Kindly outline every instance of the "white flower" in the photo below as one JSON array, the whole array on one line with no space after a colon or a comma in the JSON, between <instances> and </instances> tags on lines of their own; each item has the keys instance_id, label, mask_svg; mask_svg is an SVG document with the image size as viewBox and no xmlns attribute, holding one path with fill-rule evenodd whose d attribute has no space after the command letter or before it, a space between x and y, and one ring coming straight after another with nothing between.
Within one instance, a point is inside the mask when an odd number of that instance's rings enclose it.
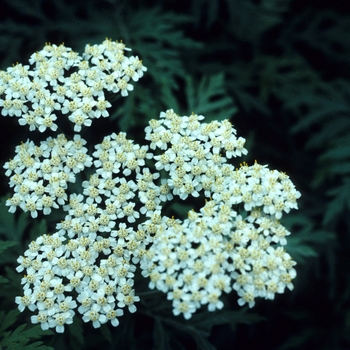
<instances>
[{"instance_id":1,"label":"white flower","mask_svg":"<svg viewBox=\"0 0 350 350\"><path fill-rule=\"evenodd\" d=\"M84 314L91 310L92 302L92 294L93 292L88 288L84 288L79 294L77 298L77 301L81 304L78 308L79 313Z\"/></svg>"},{"instance_id":2,"label":"white flower","mask_svg":"<svg viewBox=\"0 0 350 350\"><path fill-rule=\"evenodd\" d=\"M247 303L251 309L255 304L255 291L254 286L250 285L246 285L246 286L238 291L238 296L240 297L238 300L238 304L241 306L245 305Z\"/></svg>"},{"instance_id":3,"label":"white flower","mask_svg":"<svg viewBox=\"0 0 350 350\"><path fill-rule=\"evenodd\" d=\"M69 120L75 124L74 127L74 132L80 132L82 128L82 126L86 126L89 127L92 125L92 121L88 115L83 113L82 114L80 110L77 110L75 111L69 115Z\"/></svg>"},{"instance_id":4,"label":"white flower","mask_svg":"<svg viewBox=\"0 0 350 350\"><path fill-rule=\"evenodd\" d=\"M56 332L59 333L63 333L64 331L64 325L73 323L73 319L74 313L73 311L67 311L69 312L64 312L58 313L51 317L50 318L48 323L50 328L55 328Z\"/></svg>"},{"instance_id":5,"label":"white flower","mask_svg":"<svg viewBox=\"0 0 350 350\"><path fill-rule=\"evenodd\" d=\"M223 308L224 304L223 303L219 298L221 293L215 292L214 291L207 295L208 307L208 311L212 312L216 310L217 309L219 310Z\"/></svg>"},{"instance_id":6,"label":"white flower","mask_svg":"<svg viewBox=\"0 0 350 350\"><path fill-rule=\"evenodd\" d=\"M95 118L99 118L100 116L104 117L108 117L109 115L107 108L111 108L111 104L106 100L105 101L105 97L100 96L98 99L98 100L95 107L96 107L96 112L95 110L94 116Z\"/></svg>"},{"instance_id":7,"label":"white flower","mask_svg":"<svg viewBox=\"0 0 350 350\"><path fill-rule=\"evenodd\" d=\"M98 312L100 311L100 307L96 304L93 304L91 308L87 311L84 314L82 318L84 322L92 322L94 328L97 328L102 327L100 326L108 321L106 314Z\"/></svg>"},{"instance_id":8,"label":"white flower","mask_svg":"<svg viewBox=\"0 0 350 350\"><path fill-rule=\"evenodd\" d=\"M99 287L96 292L92 293L91 297L92 301L98 305L99 309L98 311L101 313L107 313L110 309L114 307L115 303L115 297L112 295L106 295L105 292L104 288L100 287ZM97 311L98 308L96 306L95 310Z\"/></svg>"},{"instance_id":9,"label":"white flower","mask_svg":"<svg viewBox=\"0 0 350 350\"><path fill-rule=\"evenodd\" d=\"M24 296L20 297L18 295L15 299L15 301L18 305L18 308L22 313L27 306L29 309L29 310L33 311L37 309L37 307L35 304L36 300L34 295L32 289L28 288L24 290Z\"/></svg>"},{"instance_id":10,"label":"white flower","mask_svg":"<svg viewBox=\"0 0 350 350\"><path fill-rule=\"evenodd\" d=\"M31 217L33 218L37 218L38 214L38 210L40 210L42 209L42 205L39 200L39 197L35 194L31 196L27 195L23 198L23 202L20 205L21 209L25 212L30 211Z\"/></svg>"},{"instance_id":11,"label":"white flower","mask_svg":"<svg viewBox=\"0 0 350 350\"><path fill-rule=\"evenodd\" d=\"M36 315L31 316L31 322L34 324L40 323L40 325L43 330L48 330L50 326L48 320L49 319L47 311L38 311L40 312Z\"/></svg>"},{"instance_id":12,"label":"white flower","mask_svg":"<svg viewBox=\"0 0 350 350\"><path fill-rule=\"evenodd\" d=\"M109 305L107 305L105 309L107 320L110 321L113 326L116 327L119 325L119 320L116 318L123 315L123 310L119 309L114 309Z\"/></svg>"},{"instance_id":13,"label":"white flower","mask_svg":"<svg viewBox=\"0 0 350 350\"><path fill-rule=\"evenodd\" d=\"M131 223L135 222L140 216L139 212L135 210L134 211L135 203L129 203L129 204L125 206L121 209L118 209L117 216L119 218L121 218L126 217L128 222Z\"/></svg>"},{"instance_id":14,"label":"white flower","mask_svg":"<svg viewBox=\"0 0 350 350\"><path fill-rule=\"evenodd\" d=\"M33 131L38 127L37 118L33 111L29 111L29 113L25 114L22 115L19 119L19 121L18 121L21 126L28 125L30 131Z\"/></svg>"},{"instance_id":15,"label":"white flower","mask_svg":"<svg viewBox=\"0 0 350 350\"><path fill-rule=\"evenodd\" d=\"M139 301L140 299L139 297L134 295L134 290L132 290L126 295L122 293L120 293L117 295L118 305L119 307L123 307L127 306L130 313L135 313L137 309L134 303Z\"/></svg>"},{"instance_id":16,"label":"white flower","mask_svg":"<svg viewBox=\"0 0 350 350\"><path fill-rule=\"evenodd\" d=\"M184 318L187 320L191 318L193 313L197 310L196 309L195 305L192 301L188 300L186 300L182 301L177 299L178 300L173 300L173 314L176 316L180 314L183 314Z\"/></svg>"},{"instance_id":17,"label":"white flower","mask_svg":"<svg viewBox=\"0 0 350 350\"><path fill-rule=\"evenodd\" d=\"M143 66L142 61L136 56L131 56L129 59L129 64L134 68L138 75L138 77L142 77L143 76L143 72L147 71L147 68Z\"/></svg>"}]
</instances>

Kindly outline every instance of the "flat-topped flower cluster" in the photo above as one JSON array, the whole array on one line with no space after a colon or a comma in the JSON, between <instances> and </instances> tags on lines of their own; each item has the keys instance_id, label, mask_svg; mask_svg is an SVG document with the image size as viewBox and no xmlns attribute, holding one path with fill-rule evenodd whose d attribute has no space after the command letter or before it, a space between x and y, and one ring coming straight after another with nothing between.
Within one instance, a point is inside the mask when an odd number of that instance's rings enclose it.
<instances>
[{"instance_id":1,"label":"flat-topped flower cluster","mask_svg":"<svg viewBox=\"0 0 350 350\"><path fill-rule=\"evenodd\" d=\"M163 151L161 155L155 156L157 171L166 171L168 187L173 195L183 200L200 196L207 198L202 208L198 211L191 210L184 221L163 216L151 245L141 263L142 274L150 278L149 287L163 291L172 302L174 315L182 313L187 320L198 309L205 305L212 311L223 308L223 302L219 299L223 292L228 293L235 289L239 295L238 304L254 306L256 296L272 300L276 293L283 293L286 287L293 290L292 279L296 276L295 263L282 247L287 243L286 236L290 234L278 221L283 213L297 207L296 201L300 196L287 175L258 164L250 166L244 163L238 168L228 163L228 159L247 154L242 137L236 137L236 131L229 121L205 123L201 121L204 117L195 115L180 117L170 110L160 114L160 120L150 122L150 126L146 128L146 139L151 141L151 148Z\"/></svg>"},{"instance_id":2,"label":"flat-topped flower cluster","mask_svg":"<svg viewBox=\"0 0 350 350\"><path fill-rule=\"evenodd\" d=\"M210 312L223 308L222 294L237 291L239 305L254 306L256 298L273 299L276 293L283 293L286 288L293 289L292 280L296 277L295 263L284 248L290 233L279 222L283 214L297 208L297 199L301 196L287 175L259 164L234 166L230 160L246 155L245 139L236 135L236 131L228 120L205 123L202 115L179 116L172 110L167 110L157 119L150 120L145 130L145 145L137 144L123 132L107 135L90 156L86 141L78 133L70 138L63 134L48 138L37 145L30 140L16 147L16 156L4 165L14 195L6 201L11 213L19 208L36 218L39 214L48 215L56 208L63 209L62 221L56 224L56 232L38 237L19 258L17 271L24 274L22 281L24 294L15 298L20 310L28 308L35 313L31 322L40 324L43 329L53 328L63 333L65 324L71 324L77 309L84 322L92 322L94 328L108 322L117 327L125 308L136 313L135 302L140 300L134 289L135 270L139 267L143 276L149 279L149 288L163 291L172 302L174 315L182 314L186 319L205 305ZM125 58L123 44L107 40L100 45L87 46L82 59L64 46L45 45L45 49L31 56L30 64L35 66L33 71L19 65L0 74L4 86L0 92L0 101L3 115L17 116L21 125L28 124L30 129L43 131L48 127L43 120L51 117L51 130L56 131L54 114L60 109L60 118L67 114L77 133L83 125L90 126L92 118L107 117L97 106L98 101L106 101L102 91L127 94L131 79L137 81L146 69L137 57ZM191 199L202 200L202 208L188 211L188 217L183 220L170 215L167 208L180 201L191 203ZM81 193L72 193L68 184L76 182L76 174L90 169L90 178L81 183ZM45 98L38 103L34 83L41 83ZM28 89L16 89L16 81L26 82ZM44 108L46 98L54 101L53 108ZM15 101L22 101L22 108L14 108ZM77 103L77 109L70 110L71 102ZM39 104L45 114L36 114ZM77 114L83 117L84 122L77 122ZM62 86L67 90L58 95ZM88 102L92 108L83 108Z\"/></svg>"},{"instance_id":3,"label":"flat-topped flower cluster","mask_svg":"<svg viewBox=\"0 0 350 350\"><path fill-rule=\"evenodd\" d=\"M46 44L42 50L31 55L28 65L17 64L0 73L0 104L2 116L19 117L19 125L28 125L30 131L38 130L43 133L47 128L57 132L58 125L56 121L63 113L73 123L75 132L80 132L83 126L91 126L93 118L108 117L111 104L106 97L107 93L119 94L126 97L133 88L132 81L137 82L146 70L141 61L135 56L128 57L124 55L124 50L130 50L121 42L116 42L106 39L101 45L87 45L82 56L62 44L58 46Z\"/></svg>"}]
</instances>

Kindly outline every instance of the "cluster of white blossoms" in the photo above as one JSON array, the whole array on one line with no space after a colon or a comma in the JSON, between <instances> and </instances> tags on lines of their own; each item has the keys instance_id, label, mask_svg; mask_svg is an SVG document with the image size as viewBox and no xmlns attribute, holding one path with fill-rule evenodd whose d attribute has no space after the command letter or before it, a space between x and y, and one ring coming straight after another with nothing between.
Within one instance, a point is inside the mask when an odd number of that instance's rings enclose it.
<instances>
[{"instance_id":1,"label":"cluster of white blossoms","mask_svg":"<svg viewBox=\"0 0 350 350\"><path fill-rule=\"evenodd\" d=\"M108 117L111 104L106 97L106 93L119 93L123 96L127 96L129 91L133 90L132 81L138 81L146 70L141 61L137 56L128 57L124 55L124 50L130 50L121 42L116 42L106 39L101 45L87 45L82 56L62 44L58 46L46 44L42 50L31 55L28 65L17 64L4 71L0 71L0 99L1 115L6 116L18 116L20 125L28 125L30 131L38 129L41 133L48 129L55 131L58 129L57 121L65 115L74 125L74 132L80 132L83 126L91 126L93 118Z\"/></svg>"},{"instance_id":2,"label":"cluster of white blossoms","mask_svg":"<svg viewBox=\"0 0 350 350\"><path fill-rule=\"evenodd\" d=\"M124 57L125 44L106 40L101 45L87 46L82 57L64 46L46 45L43 50L31 56L29 62L33 67L17 65L0 74L0 105L3 115L17 116L21 125L28 124L31 130L57 130L55 122L58 111L74 123L75 136L69 137L63 134L48 138L37 146L30 140L16 147L16 156L4 165L14 195L5 202L13 214L19 208L36 218L61 208L62 221L56 224L56 231L36 238L18 260L17 272L24 274L22 281L24 294L15 298L20 310L27 308L36 314L31 317L32 323L39 323L43 329L55 328L57 332L64 332L65 325L71 323L77 311L85 322L91 322L95 328L109 322L116 327L126 307L133 314L140 297L135 294L135 271L139 268L142 275L150 280L148 288L163 291L172 302L174 315L182 314L187 319L205 305L210 312L223 308L222 294L235 290L239 296L238 304L254 306L256 298L273 299L276 293L283 293L286 288L293 289L292 280L296 277L295 263L284 248L290 233L279 222L283 214L297 208L297 199L301 196L287 175L257 163L251 166L243 162L239 167L232 166L232 159L246 155L245 139L236 135L236 131L228 120L205 123L202 115L179 116L171 109L160 114L160 118L151 120L145 130L146 145L137 144L123 132L106 135L90 156L86 141L78 134L83 126L91 126L91 119L108 116L109 104L103 92L120 93L123 97L132 89L131 80L137 81L146 69L138 57ZM190 210L184 220L171 216L172 205L181 202L203 204L200 209ZM80 172L81 193L72 193L69 183L75 183Z\"/></svg>"},{"instance_id":3,"label":"cluster of white blossoms","mask_svg":"<svg viewBox=\"0 0 350 350\"><path fill-rule=\"evenodd\" d=\"M6 171L5 175L10 178L9 185L14 190L14 195L6 201L6 205L10 207L9 211L14 213L18 207L31 213L32 218L38 217L38 211L43 211L44 215L49 215L53 208L57 208L66 202L68 197L66 191L69 183L75 182L75 175L92 165L92 157L87 154L86 141L78 135L74 136L73 140L68 141L64 134L60 134L55 138L50 137L46 140L41 142L40 146L36 146L33 141L28 140L15 148L16 156L4 165Z\"/></svg>"},{"instance_id":4,"label":"cluster of white blossoms","mask_svg":"<svg viewBox=\"0 0 350 350\"><path fill-rule=\"evenodd\" d=\"M146 248L153 240L152 222L159 216L156 211L160 208L160 202L166 197L160 196L160 188L154 182L160 174L153 174L145 165L145 159L152 157L145 146L140 146L127 139L124 132L105 137L102 143L96 146L96 150L93 154L95 171L88 180L82 182L82 194L70 194L67 204L62 206L67 215L56 227L57 231L52 235L41 236L29 245L29 249L19 259L18 273L25 270L25 276L22 280L24 287L24 296L15 298L21 311L26 307L38 313L32 317L32 323L40 323L43 330L54 326L57 332L63 332L65 324L71 323L77 306L84 322L91 322L95 328L109 321L114 327L119 324L117 317L121 316L125 307L132 313L136 311L134 303L140 300L133 288L136 265L146 252Z\"/></svg>"},{"instance_id":5,"label":"cluster of white blossoms","mask_svg":"<svg viewBox=\"0 0 350 350\"><path fill-rule=\"evenodd\" d=\"M224 303L219 299L223 292L229 293L234 289L239 294L238 305L247 303L250 307L254 306L256 296L272 300L276 293L283 293L286 287L293 290L292 279L296 276L295 263L282 247L287 243L286 236L290 234L278 221L284 212L289 212L291 208L297 208L296 200L301 196L287 175L258 164L250 166L244 163L238 168L228 163L226 159L248 153L244 147L245 139L235 136L236 132L229 121L205 123L199 123L203 116L180 117L171 110L161 114L160 120L150 122L150 126L146 128L146 139L151 140L151 148L158 148L164 153L154 158L158 161L155 165L158 170L165 170L168 175L168 186L173 195L185 200L190 196L197 197L201 195L208 198L202 208L197 212L193 210L188 213L188 218L183 221L163 216L151 245L141 263L142 274L150 278L149 288L155 288L167 294L168 299L172 300L174 315L183 314L186 319L205 304L210 312L222 308Z\"/></svg>"}]
</instances>

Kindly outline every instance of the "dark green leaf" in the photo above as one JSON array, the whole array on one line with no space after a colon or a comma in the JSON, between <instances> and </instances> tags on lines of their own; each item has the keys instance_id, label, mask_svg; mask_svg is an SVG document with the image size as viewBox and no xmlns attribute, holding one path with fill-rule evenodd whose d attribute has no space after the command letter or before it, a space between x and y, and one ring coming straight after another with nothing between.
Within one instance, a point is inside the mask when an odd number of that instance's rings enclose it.
<instances>
[{"instance_id":1,"label":"dark green leaf","mask_svg":"<svg viewBox=\"0 0 350 350\"><path fill-rule=\"evenodd\" d=\"M17 245L18 245L18 242L12 241L4 241L0 240L0 254L4 252L7 248Z\"/></svg>"},{"instance_id":2,"label":"dark green leaf","mask_svg":"<svg viewBox=\"0 0 350 350\"><path fill-rule=\"evenodd\" d=\"M11 310L6 316L3 312L1 315L1 321L0 328L0 332L2 332L12 325L14 324L17 319L20 312L18 309L13 309L15 310Z\"/></svg>"}]
</instances>

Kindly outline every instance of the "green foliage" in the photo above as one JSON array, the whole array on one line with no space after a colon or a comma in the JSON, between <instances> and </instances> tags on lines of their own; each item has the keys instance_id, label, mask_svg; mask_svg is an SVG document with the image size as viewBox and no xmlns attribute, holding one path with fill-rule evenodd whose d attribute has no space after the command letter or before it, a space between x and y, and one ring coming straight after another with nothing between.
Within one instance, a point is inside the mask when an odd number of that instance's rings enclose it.
<instances>
[{"instance_id":1,"label":"green foliage","mask_svg":"<svg viewBox=\"0 0 350 350\"><path fill-rule=\"evenodd\" d=\"M1 254L8 248L14 246L18 244L18 242L10 241L2 241L1 239L0 244L0 254Z\"/></svg>"},{"instance_id":2,"label":"green foliage","mask_svg":"<svg viewBox=\"0 0 350 350\"><path fill-rule=\"evenodd\" d=\"M331 11L325 11L313 12L309 10L304 12L301 16L295 18L295 24L298 25L304 22L308 22L308 25L303 27L297 34L301 39L306 40L311 47L332 60L337 62L348 61L350 50L346 36L349 31L349 14L345 13L340 17L338 13ZM316 36L319 40L310 40L310 38L315 38Z\"/></svg>"},{"instance_id":3,"label":"green foliage","mask_svg":"<svg viewBox=\"0 0 350 350\"><path fill-rule=\"evenodd\" d=\"M247 309L243 309L238 311L218 311L212 314L207 312L203 312L196 314L188 321L184 321L180 319L167 316L164 316L164 313L153 313L147 312L148 315L154 318L154 344L153 349L173 349L172 345L176 340L175 336L179 332L190 336L196 345L196 348L209 350L216 349L208 339L214 326L218 326L226 324L233 330L237 327L238 324L248 324L248 325L260 322L264 320L264 318L256 314L247 312ZM177 346L182 346L186 348L184 344L178 343Z\"/></svg>"},{"instance_id":4,"label":"green foliage","mask_svg":"<svg viewBox=\"0 0 350 350\"><path fill-rule=\"evenodd\" d=\"M290 215L283 219L283 224L285 224L292 233L288 238L287 250L296 261L299 264L307 265L312 258L318 257L320 246L324 246L334 244L334 240L335 238L333 233L334 232L315 227L315 221L299 212L298 214Z\"/></svg>"},{"instance_id":5,"label":"green foliage","mask_svg":"<svg viewBox=\"0 0 350 350\"><path fill-rule=\"evenodd\" d=\"M45 335L52 334L52 331L43 331L39 325L28 327L25 323L19 326L13 330L8 330L16 321L19 314L19 310L11 310L5 317L5 312L0 312L0 320L1 324L0 329L0 349L5 350L15 350L19 349L30 350L53 350L53 348L48 346L44 345L43 341L32 341L40 338Z\"/></svg>"},{"instance_id":6,"label":"green foliage","mask_svg":"<svg viewBox=\"0 0 350 350\"><path fill-rule=\"evenodd\" d=\"M280 24L283 20L283 16L289 9L291 0L262 0L257 2L240 0L232 1L226 1L231 19L236 25L230 27L231 31L241 40L247 40L256 43L266 31Z\"/></svg>"},{"instance_id":7,"label":"green foliage","mask_svg":"<svg viewBox=\"0 0 350 350\"><path fill-rule=\"evenodd\" d=\"M14 264L20 254L23 254L24 250L26 250L27 245L31 240L35 240L39 235L48 234L48 229L46 219L31 220L30 214L28 212L18 211L14 214L8 211L9 207L6 206L6 200L9 196L0 197L0 237L7 240L0 240L0 261L2 264L9 263ZM7 249L7 248L15 247L12 249Z\"/></svg>"},{"instance_id":8,"label":"green foliage","mask_svg":"<svg viewBox=\"0 0 350 350\"><path fill-rule=\"evenodd\" d=\"M192 111L195 113L200 114L207 115L206 122L209 122L213 120L217 120L221 121L225 119L230 119L238 111L234 104L232 98L228 96L225 89L224 74L220 73L208 77L204 76L200 81L196 87L193 81L193 78L189 76L186 80L186 91L188 107L187 110Z\"/></svg>"},{"instance_id":9,"label":"green foliage","mask_svg":"<svg viewBox=\"0 0 350 350\"><path fill-rule=\"evenodd\" d=\"M24 234L29 224L29 218L27 214L23 212L19 213L17 217L13 214L8 211L8 207L6 205L6 201L9 196L5 196L0 199L0 234L10 240L15 240L19 242L23 239Z\"/></svg>"},{"instance_id":10,"label":"green foliage","mask_svg":"<svg viewBox=\"0 0 350 350\"><path fill-rule=\"evenodd\" d=\"M317 165L318 169L312 181L313 188L319 189L327 185L325 192L331 200L327 204L326 212L323 219L325 225L334 224L334 219L345 211L350 209L350 204L349 200L350 194L350 148L349 144L350 134L350 124L348 116L350 109L350 105L346 97L350 91L348 84L344 81L338 81L328 85L328 98L324 98L326 91L324 90L317 101L315 100L316 107L312 109L308 116L295 125L292 131L297 132L311 130L317 126L320 130L308 140L307 147L319 151Z\"/></svg>"}]
</instances>

